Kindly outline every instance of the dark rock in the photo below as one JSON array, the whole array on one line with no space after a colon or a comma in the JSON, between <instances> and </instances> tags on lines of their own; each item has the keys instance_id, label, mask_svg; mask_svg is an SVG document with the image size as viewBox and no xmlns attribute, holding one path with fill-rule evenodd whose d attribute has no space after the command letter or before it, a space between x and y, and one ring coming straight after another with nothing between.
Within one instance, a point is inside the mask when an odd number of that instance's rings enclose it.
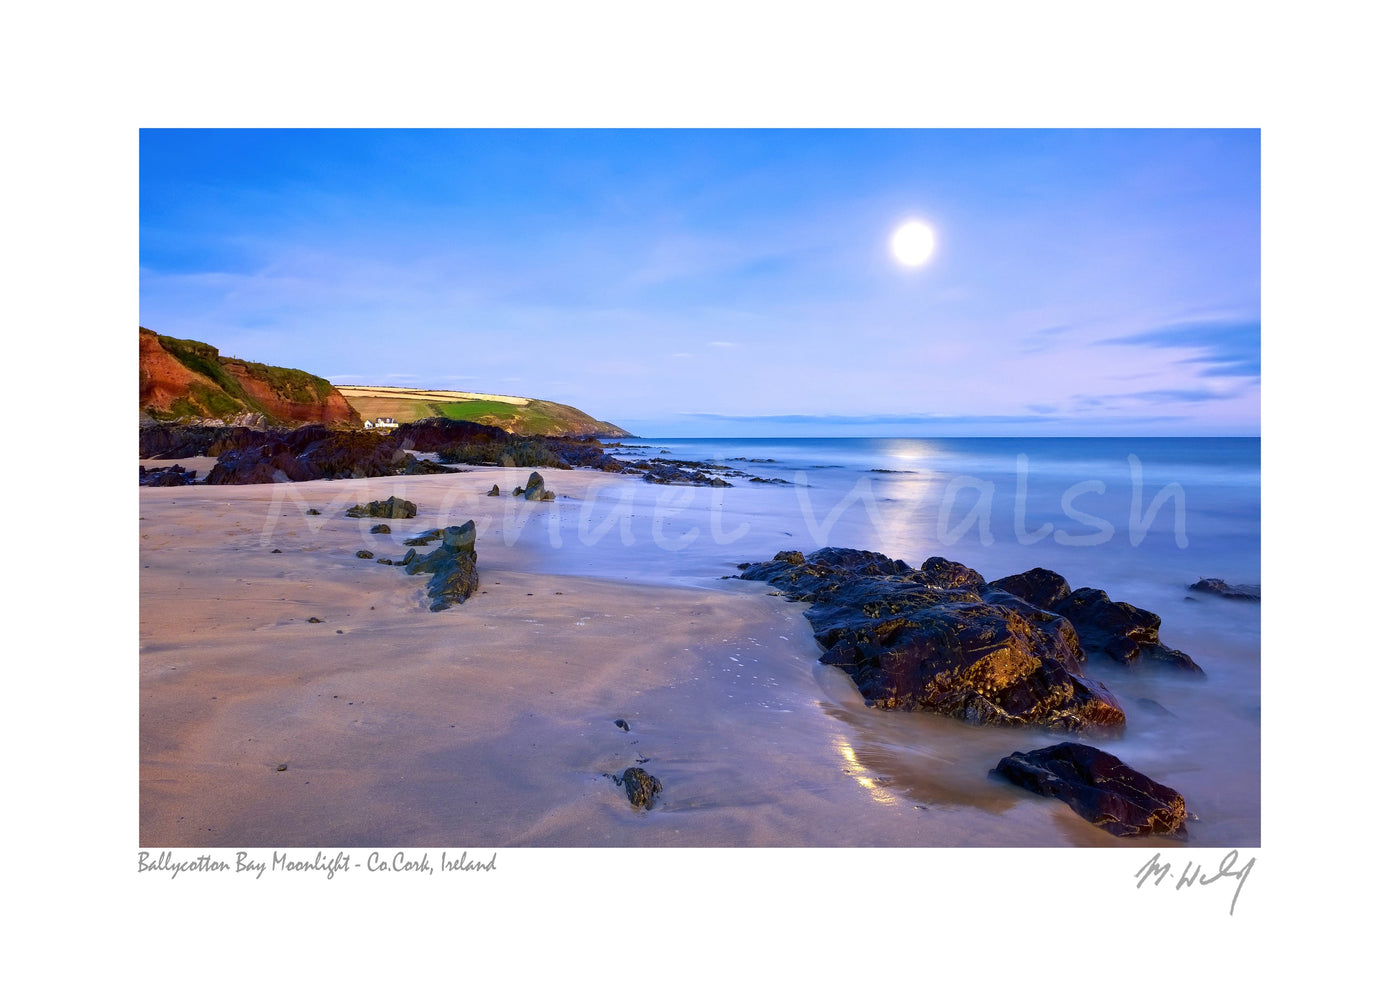
<instances>
[{"instance_id":1,"label":"dark rock","mask_svg":"<svg viewBox=\"0 0 1400 990\"><path fill-rule=\"evenodd\" d=\"M458 556L451 565L439 568L428 581L427 592L431 600L430 611L440 611L465 601L479 588L479 575L475 560L464 554Z\"/></svg>"},{"instance_id":2,"label":"dark rock","mask_svg":"<svg viewBox=\"0 0 1400 990\"><path fill-rule=\"evenodd\" d=\"M395 563L391 558L385 557L380 557L382 558L377 558L376 562L380 564L388 565L392 565Z\"/></svg>"},{"instance_id":3,"label":"dark rock","mask_svg":"<svg viewBox=\"0 0 1400 990\"><path fill-rule=\"evenodd\" d=\"M1175 714L1155 700L1147 698L1134 698L1134 702L1145 710L1157 715L1172 717L1176 717Z\"/></svg>"},{"instance_id":4,"label":"dark rock","mask_svg":"<svg viewBox=\"0 0 1400 990\"><path fill-rule=\"evenodd\" d=\"M283 552L279 549L275 548L269 552L273 553L277 553L279 554Z\"/></svg>"},{"instance_id":5,"label":"dark rock","mask_svg":"<svg viewBox=\"0 0 1400 990\"><path fill-rule=\"evenodd\" d=\"M375 556L370 550L360 550L356 552L356 558L367 559L371 559Z\"/></svg>"},{"instance_id":6,"label":"dark rock","mask_svg":"<svg viewBox=\"0 0 1400 990\"><path fill-rule=\"evenodd\" d=\"M544 467L568 470L573 466L543 438L517 440L504 446L498 458L498 465L505 467Z\"/></svg>"},{"instance_id":7,"label":"dark rock","mask_svg":"<svg viewBox=\"0 0 1400 990\"><path fill-rule=\"evenodd\" d=\"M672 485L688 485L704 487L733 487L721 478L706 474L701 468L714 468L692 462L680 462L655 459L638 462L632 467L643 472L643 480L649 483Z\"/></svg>"},{"instance_id":8,"label":"dark rock","mask_svg":"<svg viewBox=\"0 0 1400 990\"><path fill-rule=\"evenodd\" d=\"M1064 578L1053 571L1037 567L1017 575L1013 575L990 582L989 587L1007 592L1041 609L1055 612L1061 603L1070 596L1071 590Z\"/></svg>"},{"instance_id":9,"label":"dark rock","mask_svg":"<svg viewBox=\"0 0 1400 990\"><path fill-rule=\"evenodd\" d=\"M778 478L765 478L754 476L748 479L752 483L787 485L793 484L791 482Z\"/></svg>"},{"instance_id":10,"label":"dark rock","mask_svg":"<svg viewBox=\"0 0 1400 990\"><path fill-rule=\"evenodd\" d=\"M1093 747L1078 743L1067 742L1026 753L1017 752L1001 760L992 772L1024 788L1065 801L1078 814L1093 824L1117 836L1161 834L1185 838L1187 813L1182 795L1123 764L1117 757Z\"/></svg>"},{"instance_id":11,"label":"dark rock","mask_svg":"<svg viewBox=\"0 0 1400 990\"><path fill-rule=\"evenodd\" d=\"M239 484L380 477L401 473L407 455L400 450L398 438L360 430L332 430L318 423L290 431L271 431L258 435L259 442L224 451L206 478L207 484Z\"/></svg>"},{"instance_id":12,"label":"dark rock","mask_svg":"<svg viewBox=\"0 0 1400 990\"><path fill-rule=\"evenodd\" d=\"M476 565L477 555L474 546L476 531L474 521L469 520L466 524L437 531L444 544L425 555L419 555L411 548L402 562L409 574L428 573L432 575L428 582L427 591L430 601L430 610L439 611L466 600L479 588L479 573Z\"/></svg>"},{"instance_id":13,"label":"dark rock","mask_svg":"<svg viewBox=\"0 0 1400 990\"><path fill-rule=\"evenodd\" d=\"M320 515L321 513L320 511L314 508L309 508L306 512L307 515Z\"/></svg>"},{"instance_id":14,"label":"dark rock","mask_svg":"<svg viewBox=\"0 0 1400 990\"><path fill-rule=\"evenodd\" d=\"M394 434L402 447L423 452L440 453L447 449L467 445L504 444L514 439L511 434L501 428L487 425L438 417L420 420L401 426Z\"/></svg>"},{"instance_id":15,"label":"dark rock","mask_svg":"<svg viewBox=\"0 0 1400 990\"><path fill-rule=\"evenodd\" d=\"M620 777L612 777L615 783L625 787L628 799L634 807L650 810L654 805L655 799L662 789L661 781L638 767L633 766L626 769Z\"/></svg>"},{"instance_id":16,"label":"dark rock","mask_svg":"<svg viewBox=\"0 0 1400 990\"><path fill-rule=\"evenodd\" d=\"M405 476L428 475L435 475L461 473L459 469L425 459L419 459L411 455L406 455L397 473Z\"/></svg>"},{"instance_id":17,"label":"dark rock","mask_svg":"<svg viewBox=\"0 0 1400 990\"><path fill-rule=\"evenodd\" d=\"M314 616L307 619L307 623L321 623L324 621Z\"/></svg>"},{"instance_id":18,"label":"dark rock","mask_svg":"<svg viewBox=\"0 0 1400 990\"><path fill-rule=\"evenodd\" d=\"M1261 600L1261 590L1259 585L1231 585L1218 578L1203 578L1197 582L1189 586L1188 590L1210 593L1226 598L1247 600L1256 602Z\"/></svg>"},{"instance_id":19,"label":"dark rock","mask_svg":"<svg viewBox=\"0 0 1400 990\"><path fill-rule=\"evenodd\" d=\"M442 539L444 535L444 530L440 528L436 528L416 535L408 538L403 542L407 546L426 546L428 543L437 541Z\"/></svg>"},{"instance_id":20,"label":"dark rock","mask_svg":"<svg viewBox=\"0 0 1400 990\"><path fill-rule=\"evenodd\" d=\"M513 494L518 496L523 494L527 500L536 501L549 501L555 499L555 493L544 488L544 480L538 472L531 472L524 489L516 488Z\"/></svg>"},{"instance_id":21,"label":"dark rock","mask_svg":"<svg viewBox=\"0 0 1400 990\"><path fill-rule=\"evenodd\" d=\"M148 469L144 466L140 466L139 485L149 487L169 487L195 484L196 474L195 470L187 470L178 464L162 468L156 468Z\"/></svg>"},{"instance_id":22,"label":"dark rock","mask_svg":"<svg viewBox=\"0 0 1400 990\"><path fill-rule=\"evenodd\" d=\"M919 569L932 577L937 587L946 588L967 588L976 589L985 586L986 582L978 572L960 563L936 556L927 559Z\"/></svg>"},{"instance_id":23,"label":"dark rock","mask_svg":"<svg viewBox=\"0 0 1400 990\"><path fill-rule=\"evenodd\" d=\"M486 494L489 496L500 496L500 490L498 484L493 484L492 488Z\"/></svg>"},{"instance_id":24,"label":"dark rock","mask_svg":"<svg viewBox=\"0 0 1400 990\"><path fill-rule=\"evenodd\" d=\"M224 451L262 443L264 438L262 432L243 427L230 427L166 424L143 424L140 428L140 457L144 459L172 459L205 456L219 457Z\"/></svg>"},{"instance_id":25,"label":"dark rock","mask_svg":"<svg viewBox=\"0 0 1400 990\"><path fill-rule=\"evenodd\" d=\"M1084 649L1098 652L1128 667L1134 667L1145 661L1203 677L1204 672L1187 654L1164 646L1159 639L1160 616L1127 603L1114 602L1101 589L1081 588L1073 592L1054 609L1073 623Z\"/></svg>"},{"instance_id":26,"label":"dark rock","mask_svg":"<svg viewBox=\"0 0 1400 990\"><path fill-rule=\"evenodd\" d=\"M417 513L417 505L411 501L392 496L386 500L380 501L372 501L366 504L357 504L346 511L347 516L353 518L370 517L393 518L414 518Z\"/></svg>"},{"instance_id":27,"label":"dark rock","mask_svg":"<svg viewBox=\"0 0 1400 990\"><path fill-rule=\"evenodd\" d=\"M443 548L453 553L474 552L474 544L476 536L476 530L474 521L470 520L463 525L450 527L442 531Z\"/></svg>"},{"instance_id":28,"label":"dark rock","mask_svg":"<svg viewBox=\"0 0 1400 990\"><path fill-rule=\"evenodd\" d=\"M625 732L631 731L629 725L624 719L619 718L614 721L614 724Z\"/></svg>"},{"instance_id":29,"label":"dark rock","mask_svg":"<svg viewBox=\"0 0 1400 990\"><path fill-rule=\"evenodd\" d=\"M377 524L371 528L370 533L373 534L390 534L392 529L386 524Z\"/></svg>"},{"instance_id":30,"label":"dark rock","mask_svg":"<svg viewBox=\"0 0 1400 990\"><path fill-rule=\"evenodd\" d=\"M1072 731L1119 732L1126 721L1121 706L1108 689L1083 675L1083 655L1073 626L1067 620L1005 593L984 601L976 572L948 561L915 571L905 563L870 551L826 547L808 556L791 550L744 570L742 579L766 581L785 591L790 599L815 603L806 613L823 653L821 661L845 669L868 702L876 707L933 711L976 724L1043 725ZM964 586L942 587L940 581L948 577Z\"/></svg>"}]
</instances>

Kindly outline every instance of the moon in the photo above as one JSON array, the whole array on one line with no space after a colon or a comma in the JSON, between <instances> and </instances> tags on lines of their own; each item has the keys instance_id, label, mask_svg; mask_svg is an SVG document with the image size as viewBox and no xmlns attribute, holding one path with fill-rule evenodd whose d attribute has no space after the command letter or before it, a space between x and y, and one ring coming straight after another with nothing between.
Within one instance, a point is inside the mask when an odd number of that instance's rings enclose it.
<instances>
[{"instance_id":1,"label":"moon","mask_svg":"<svg viewBox=\"0 0 1400 990\"><path fill-rule=\"evenodd\" d=\"M891 251L898 262L907 267L916 267L924 264L932 255L936 242L935 234L931 226L920 220L907 220L895 230L890 243Z\"/></svg>"}]
</instances>

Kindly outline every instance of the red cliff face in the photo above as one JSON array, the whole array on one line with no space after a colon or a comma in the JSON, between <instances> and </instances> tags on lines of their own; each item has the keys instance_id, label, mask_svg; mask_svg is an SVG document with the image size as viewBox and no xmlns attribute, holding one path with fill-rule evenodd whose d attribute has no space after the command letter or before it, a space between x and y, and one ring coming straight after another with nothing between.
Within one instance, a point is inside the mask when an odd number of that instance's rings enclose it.
<instances>
[{"instance_id":1,"label":"red cliff face","mask_svg":"<svg viewBox=\"0 0 1400 990\"><path fill-rule=\"evenodd\" d=\"M316 401L298 401L280 396L269 383L249 373L247 366L234 360L221 358L221 363L225 370L238 381L248 395L269 412L269 419L274 417L286 423L319 423L329 426L341 425L362 426L364 421L349 404L342 394L332 386L329 393L324 399Z\"/></svg>"},{"instance_id":2,"label":"red cliff face","mask_svg":"<svg viewBox=\"0 0 1400 990\"><path fill-rule=\"evenodd\" d=\"M220 356L216 348L197 342L164 338L142 327L139 333L139 399L141 412L165 419L186 417L230 419L247 413L263 414L271 425L285 426L315 423L331 426L361 426L363 421L340 392L323 379L291 369L273 368Z\"/></svg>"},{"instance_id":3,"label":"red cliff face","mask_svg":"<svg viewBox=\"0 0 1400 990\"><path fill-rule=\"evenodd\" d=\"M197 383L212 387L213 382L186 367L168 353L161 345L157 335L148 331L142 331L139 335L140 342L139 361L140 405L141 410L152 409L168 412L176 400L189 394L191 384Z\"/></svg>"}]
</instances>

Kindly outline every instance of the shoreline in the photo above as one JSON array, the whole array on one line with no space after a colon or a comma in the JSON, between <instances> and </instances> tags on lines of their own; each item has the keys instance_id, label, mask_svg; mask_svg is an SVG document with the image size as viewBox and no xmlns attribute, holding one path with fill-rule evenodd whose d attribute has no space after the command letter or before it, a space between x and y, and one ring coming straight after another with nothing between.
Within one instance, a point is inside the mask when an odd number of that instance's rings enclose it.
<instances>
[{"instance_id":1,"label":"shoreline","mask_svg":"<svg viewBox=\"0 0 1400 990\"><path fill-rule=\"evenodd\" d=\"M1039 745L1037 733L966 726L937 716L869 711L844 673L822 666L802 604L785 602L765 586L671 574L634 580L570 573L581 561L550 546L550 520L585 512L591 502L566 495L597 482L643 488L640 478L545 472L562 499L550 504L483 495L492 483L507 490L528 471L474 467L468 474L271 485L141 489L140 843L143 847L574 846L1121 846L1058 802L1020 795L984 777L1000 755ZM421 530L477 519L481 589L464 604L436 614L426 610L423 578L355 556L373 523L388 521L393 534L373 537L377 552ZM640 765L664 784L654 811L638 812L609 777ZM348 519L345 506L392 493L418 502L413 520ZM578 550L595 556L619 553L612 540Z\"/></svg>"}]
</instances>

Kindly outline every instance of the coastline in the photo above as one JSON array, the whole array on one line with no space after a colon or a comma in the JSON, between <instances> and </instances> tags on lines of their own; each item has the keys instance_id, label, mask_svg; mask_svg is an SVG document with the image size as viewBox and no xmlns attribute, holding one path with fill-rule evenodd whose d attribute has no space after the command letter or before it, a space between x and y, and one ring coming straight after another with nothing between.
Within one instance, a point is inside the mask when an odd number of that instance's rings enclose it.
<instances>
[{"instance_id":1,"label":"coastline","mask_svg":"<svg viewBox=\"0 0 1400 990\"><path fill-rule=\"evenodd\" d=\"M141 845L146 847L457 846L1120 846L1058 802L1019 794L985 776L999 756L1040 743L1025 731L970 727L943 718L867 710L847 677L822 665L802 605L718 573L617 579L616 560L626 541L605 538L562 554L551 543L554 532L587 532L592 500L568 496L599 485L636 494L643 482L589 471L546 473L561 500L545 504L483 494L494 483L509 491L528 471L474 467L463 477L452 475L295 484L141 489L140 667ZM354 555L361 546L400 557L407 534L476 519L481 588L467 603L437 614L426 610L423 579ZM369 535L373 520L344 518L345 506L392 493L416 501L418 518L390 521L391 536ZM665 787L654 811L636 811L609 776L640 764ZM667 522L681 529L706 515L680 491ZM606 578L580 574L590 556L605 563Z\"/></svg>"}]
</instances>

